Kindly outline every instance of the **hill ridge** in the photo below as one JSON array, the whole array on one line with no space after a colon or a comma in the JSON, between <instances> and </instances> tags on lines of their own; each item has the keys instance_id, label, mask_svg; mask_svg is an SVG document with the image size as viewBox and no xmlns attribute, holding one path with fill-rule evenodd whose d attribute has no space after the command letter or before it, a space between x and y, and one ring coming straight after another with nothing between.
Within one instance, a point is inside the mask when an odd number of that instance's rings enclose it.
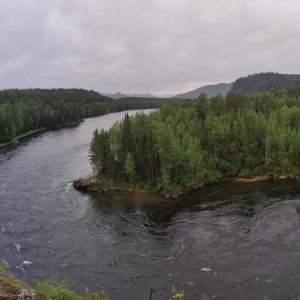
<instances>
[{"instance_id":1,"label":"hill ridge","mask_svg":"<svg viewBox=\"0 0 300 300\"><path fill-rule=\"evenodd\" d=\"M208 98L214 97L218 94L224 95L225 97L230 90L233 83L233 82L230 83L222 83L207 85L188 92L176 95L170 98L185 99L194 99L198 98L201 93L202 93L206 94Z\"/></svg>"}]
</instances>

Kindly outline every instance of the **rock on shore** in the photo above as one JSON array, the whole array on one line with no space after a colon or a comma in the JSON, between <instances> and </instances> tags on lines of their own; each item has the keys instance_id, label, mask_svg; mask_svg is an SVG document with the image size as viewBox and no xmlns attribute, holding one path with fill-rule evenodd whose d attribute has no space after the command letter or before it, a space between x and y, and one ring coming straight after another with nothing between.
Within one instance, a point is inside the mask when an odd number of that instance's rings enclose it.
<instances>
[{"instance_id":1,"label":"rock on shore","mask_svg":"<svg viewBox=\"0 0 300 300\"><path fill-rule=\"evenodd\" d=\"M74 188L76 188L78 190L87 190L91 187L94 187L96 185L97 181L98 180L94 177L90 177L92 178L84 179L79 179L74 181L73 184Z\"/></svg>"},{"instance_id":2,"label":"rock on shore","mask_svg":"<svg viewBox=\"0 0 300 300\"><path fill-rule=\"evenodd\" d=\"M128 192L130 190L125 190L121 188L111 180L103 178L102 180L97 180L96 176L93 176L93 177L82 179L75 180L73 183L74 188L78 190L82 190L87 191L102 193L109 192L122 191L126 191Z\"/></svg>"}]
</instances>

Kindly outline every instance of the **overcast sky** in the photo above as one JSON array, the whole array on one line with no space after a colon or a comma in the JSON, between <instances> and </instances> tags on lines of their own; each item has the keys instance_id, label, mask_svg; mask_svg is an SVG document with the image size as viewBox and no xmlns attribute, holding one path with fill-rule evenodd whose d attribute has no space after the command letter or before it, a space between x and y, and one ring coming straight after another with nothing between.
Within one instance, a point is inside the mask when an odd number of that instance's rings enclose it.
<instances>
[{"instance_id":1,"label":"overcast sky","mask_svg":"<svg viewBox=\"0 0 300 300\"><path fill-rule=\"evenodd\" d=\"M189 91L207 84L233 81L239 77L254 73L270 71L282 73L300 74L300 0L294 0L2 0L0 10L0 89L11 88L72 88L84 88L104 92L175 94Z\"/></svg>"}]
</instances>

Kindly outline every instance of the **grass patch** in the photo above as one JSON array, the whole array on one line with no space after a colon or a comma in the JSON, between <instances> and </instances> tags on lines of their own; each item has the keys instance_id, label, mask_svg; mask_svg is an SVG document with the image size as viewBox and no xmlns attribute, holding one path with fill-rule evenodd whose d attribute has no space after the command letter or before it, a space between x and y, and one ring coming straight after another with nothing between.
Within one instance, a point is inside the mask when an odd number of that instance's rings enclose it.
<instances>
[{"instance_id":1,"label":"grass patch","mask_svg":"<svg viewBox=\"0 0 300 300\"><path fill-rule=\"evenodd\" d=\"M6 270L10 269L10 265L5 261L2 261L0 265L0 267L4 269L5 270Z\"/></svg>"},{"instance_id":2,"label":"grass patch","mask_svg":"<svg viewBox=\"0 0 300 300\"><path fill-rule=\"evenodd\" d=\"M48 299L55 300L109 300L109 297L105 294L104 290L99 293L91 293L89 294L87 290L85 295L81 296L76 295L73 291L69 289L63 284L55 284L52 280L44 281L46 282L41 282L37 280L33 280L32 282L34 290L39 294L44 296Z\"/></svg>"},{"instance_id":3,"label":"grass patch","mask_svg":"<svg viewBox=\"0 0 300 300\"><path fill-rule=\"evenodd\" d=\"M20 139L27 137L36 133L40 131L42 131L45 129L40 129L42 128L39 129L31 130L25 133L20 134L16 136L10 141L6 143L0 143L0 148L4 147L15 142Z\"/></svg>"}]
</instances>

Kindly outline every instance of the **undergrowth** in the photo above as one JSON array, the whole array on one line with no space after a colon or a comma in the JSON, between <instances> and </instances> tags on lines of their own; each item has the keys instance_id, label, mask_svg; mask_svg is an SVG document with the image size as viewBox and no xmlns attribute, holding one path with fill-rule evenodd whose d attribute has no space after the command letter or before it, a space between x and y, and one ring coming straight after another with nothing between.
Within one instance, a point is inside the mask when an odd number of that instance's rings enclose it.
<instances>
[{"instance_id":1,"label":"undergrowth","mask_svg":"<svg viewBox=\"0 0 300 300\"><path fill-rule=\"evenodd\" d=\"M89 295L87 291L85 295L81 296L76 295L72 290L68 289L65 285L61 284L55 284L52 280L44 281L46 282L41 282L37 280L32 280L33 288L34 288L36 292L47 297L48 299L55 300L109 300L109 298L107 294L103 291L99 293L91 293Z\"/></svg>"}]
</instances>

